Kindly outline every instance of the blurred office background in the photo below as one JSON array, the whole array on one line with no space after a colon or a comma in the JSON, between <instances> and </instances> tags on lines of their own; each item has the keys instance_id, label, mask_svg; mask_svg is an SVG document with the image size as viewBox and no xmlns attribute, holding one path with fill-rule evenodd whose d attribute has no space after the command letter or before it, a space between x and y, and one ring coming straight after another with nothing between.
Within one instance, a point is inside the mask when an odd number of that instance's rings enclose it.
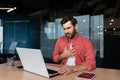
<instances>
[{"instance_id":1,"label":"blurred office background","mask_svg":"<svg viewBox=\"0 0 120 80\"><path fill-rule=\"evenodd\" d=\"M75 17L78 21L79 26L78 30L78 34L79 33L90 39L93 44L95 48L96 59L97 63L97 67L101 67L110 68L120 69L120 63L119 65L120 58L120 54L119 48L120 42L120 1L118 0L75 0L51 0L0 0L0 54L2 55L7 54L11 54L8 50L9 50L11 45L14 41L18 43L14 46L20 47L33 48L37 49L41 49L42 52L44 57L47 62L52 62L52 57L55 44L57 38L63 35L64 35L62 28L60 24L61 18L67 15L70 15ZM0 62L5 62L3 56L0 56L1 57ZM16 50L12 53L13 54L17 54ZM11 8L14 10L13 11L9 9L6 8Z\"/></svg>"}]
</instances>

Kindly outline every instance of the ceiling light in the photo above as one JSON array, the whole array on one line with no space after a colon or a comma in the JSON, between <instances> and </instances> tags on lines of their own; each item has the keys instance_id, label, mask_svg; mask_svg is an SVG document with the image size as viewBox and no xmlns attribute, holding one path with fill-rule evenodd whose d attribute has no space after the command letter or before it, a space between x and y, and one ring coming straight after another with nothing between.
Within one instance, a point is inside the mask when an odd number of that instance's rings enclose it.
<instances>
[{"instance_id":1,"label":"ceiling light","mask_svg":"<svg viewBox=\"0 0 120 80\"><path fill-rule=\"evenodd\" d=\"M115 21L113 20L115 19L111 19L111 22Z\"/></svg>"},{"instance_id":2,"label":"ceiling light","mask_svg":"<svg viewBox=\"0 0 120 80\"><path fill-rule=\"evenodd\" d=\"M8 13L16 9L16 7L12 8L11 8L7 10Z\"/></svg>"},{"instance_id":3,"label":"ceiling light","mask_svg":"<svg viewBox=\"0 0 120 80\"><path fill-rule=\"evenodd\" d=\"M12 8L10 8L0 7L0 10L8 10Z\"/></svg>"},{"instance_id":4,"label":"ceiling light","mask_svg":"<svg viewBox=\"0 0 120 80\"><path fill-rule=\"evenodd\" d=\"M8 13L16 9L16 7L0 7L0 10L7 10Z\"/></svg>"}]
</instances>

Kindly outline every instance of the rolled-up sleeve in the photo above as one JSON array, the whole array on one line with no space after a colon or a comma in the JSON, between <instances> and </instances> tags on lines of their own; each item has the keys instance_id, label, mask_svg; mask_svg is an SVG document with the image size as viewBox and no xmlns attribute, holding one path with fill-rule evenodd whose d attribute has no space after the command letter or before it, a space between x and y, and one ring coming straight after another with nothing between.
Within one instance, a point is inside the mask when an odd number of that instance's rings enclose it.
<instances>
[{"instance_id":1,"label":"rolled-up sleeve","mask_svg":"<svg viewBox=\"0 0 120 80\"><path fill-rule=\"evenodd\" d=\"M59 40L57 40L54 50L53 55L53 60L54 62L58 62L58 55L60 54L59 51Z\"/></svg>"},{"instance_id":2,"label":"rolled-up sleeve","mask_svg":"<svg viewBox=\"0 0 120 80\"><path fill-rule=\"evenodd\" d=\"M96 68L96 62L95 55L95 51L91 43L89 42L91 41L88 41L86 42L87 46L86 44L85 55L85 61L81 64L84 65L88 70L89 71L90 71Z\"/></svg>"}]
</instances>

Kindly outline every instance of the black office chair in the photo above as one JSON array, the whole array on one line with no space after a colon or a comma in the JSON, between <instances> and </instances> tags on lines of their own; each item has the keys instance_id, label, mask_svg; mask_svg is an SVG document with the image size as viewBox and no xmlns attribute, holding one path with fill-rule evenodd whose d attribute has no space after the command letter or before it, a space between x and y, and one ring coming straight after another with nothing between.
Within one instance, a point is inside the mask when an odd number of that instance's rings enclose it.
<instances>
[{"instance_id":1,"label":"black office chair","mask_svg":"<svg viewBox=\"0 0 120 80\"><path fill-rule=\"evenodd\" d=\"M15 53L16 45L17 47L17 42L12 42L8 50L7 51L8 54L14 54Z\"/></svg>"},{"instance_id":2,"label":"black office chair","mask_svg":"<svg viewBox=\"0 0 120 80\"><path fill-rule=\"evenodd\" d=\"M14 57L15 58L16 57L15 52L17 44L17 42L12 42L8 50L5 51L4 57L9 58Z\"/></svg>"}]
</instances>

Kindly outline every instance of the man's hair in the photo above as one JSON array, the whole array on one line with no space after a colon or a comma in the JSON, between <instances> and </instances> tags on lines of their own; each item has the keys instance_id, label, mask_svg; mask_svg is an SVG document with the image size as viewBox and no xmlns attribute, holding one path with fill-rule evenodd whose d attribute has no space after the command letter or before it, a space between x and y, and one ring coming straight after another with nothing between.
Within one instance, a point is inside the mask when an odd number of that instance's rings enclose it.
<instances>
[{"instance_id":1,"label":"man's hair","mask_svg":"<svg viewBox=\"0 0 120 80\"><path fill-rule=\"evenodd\" d=\"M67 22L70 21L71 21L71 23L74 27L76 23L77 25L77 20L72 16L65 16L67 17L63 17L63 19L61 21L61 25L62 25Z\"/></svg>"}]
</instances>

